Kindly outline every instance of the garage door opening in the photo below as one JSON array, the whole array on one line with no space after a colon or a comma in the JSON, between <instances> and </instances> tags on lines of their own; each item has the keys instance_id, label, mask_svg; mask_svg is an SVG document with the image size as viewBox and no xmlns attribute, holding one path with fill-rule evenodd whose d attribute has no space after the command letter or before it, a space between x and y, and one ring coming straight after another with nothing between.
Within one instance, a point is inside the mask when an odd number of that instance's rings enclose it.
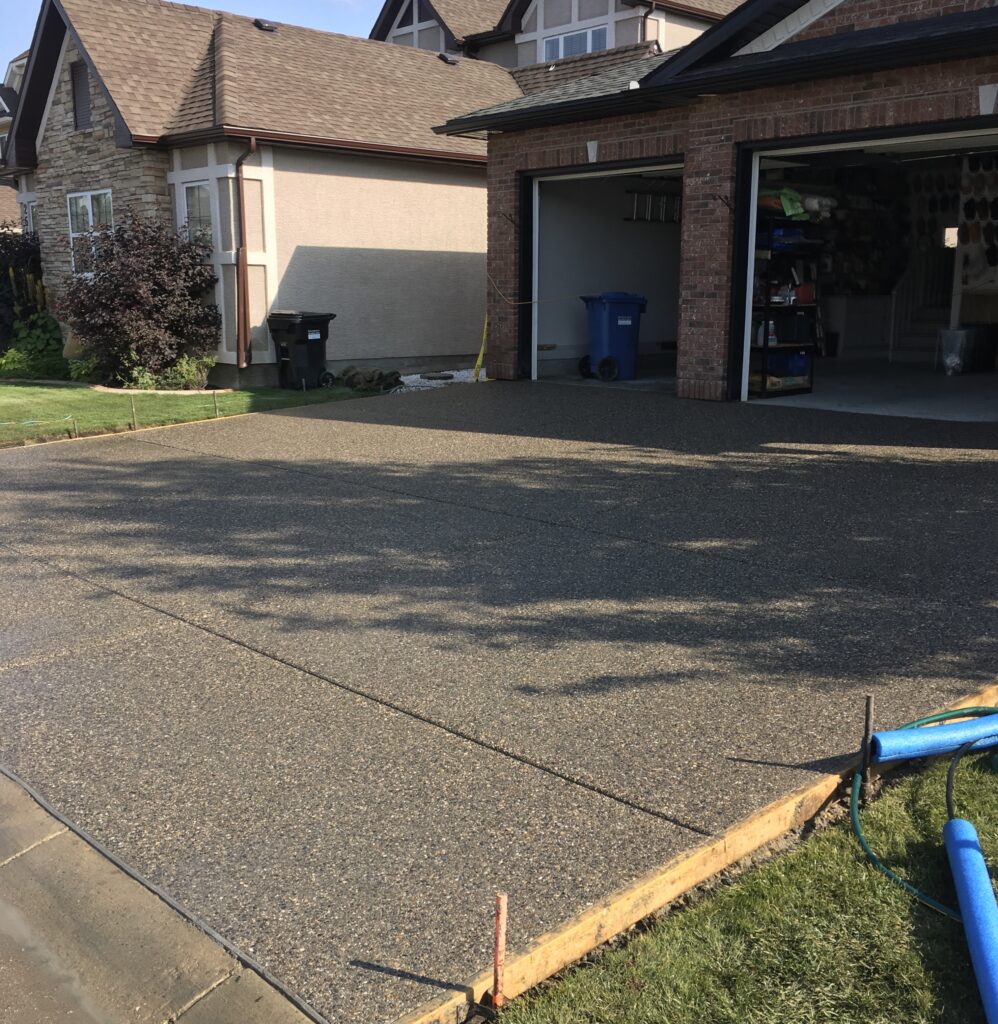
<instances>
[{"instance_id":1,"label":"garage door opening","mask_svg":"<svg viewBox=\"0 0 998 1024\"><path fill-rule=\"evenodd\" d=\"M804 149L759 155L751 241L751 275L743 372L743 397L799 406L944 419L998 420L998 140L990 136L870 141L859 146L821 151Z\"/></svg>"},{"instance_id":2,"label":"garage door opening","mask_svg":"<svg viewBox=\"0 0 998 1024\"><path fill-rule=\"evenodd\" d=\"M669 385L674 381L679 315L679 283L682 168L673 166L537 179L534 184L534 303L532 307L532 378L582 379L581 365L589 350L589 333L586 306L581 297L616 292L642 296L648 302L640 321L637 385Z\"/></svg>"}]
</instances>

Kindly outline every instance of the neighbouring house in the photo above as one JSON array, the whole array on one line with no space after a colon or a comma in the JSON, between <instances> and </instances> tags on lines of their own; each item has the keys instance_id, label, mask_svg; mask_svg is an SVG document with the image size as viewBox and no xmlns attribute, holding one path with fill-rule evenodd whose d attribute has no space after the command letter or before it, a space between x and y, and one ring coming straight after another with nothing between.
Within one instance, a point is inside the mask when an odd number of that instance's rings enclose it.
<instances>
[{"instance_id":1,"label":"neighbouring house","mask_svg":"<svg viewBox=\"0 0 998 1024\"><path fill-rule=\"evenodd\" d=\"M371 38L429 50L454 52L514 68L554 62L566 58L635 44L656 43L664 51L685 45L737 7L741 0L570 0L387 0L371 32Z\"/></svg>"},{"instance_id":2,"label":"neighbouring house","mask_svg":"<svg viewBox=\"0 0 998 1024\"><path fill-rule=\"evenodd\" d=\"M127 210L165 219L211 239L223 328L216 379L232 383L274 382L275 348L266 325L269 310L286 309L336 312L328 350L330 362L427 368L469 359L478 351L484 314L486 227L485 146L482 140L439 137L431 127L470 108L492 105L522 94L511 75L498 65L153 0L43 0L7 148L7 164L39 235L48 287L56 294L71 274L86 271L87 231L112 224Z\"/></svg>"},{"instance_id":3,"label":"neighbouring house","mask_svg":"<svg viewBox=\"0 0 998 1024\"><path fill-rule=\"evenodd\" d=\"M887 384L892 373L917 372L926 409L951 379L931 367L955 359L994 369L998 295L998 14L993 0L751 0L676 52L637 54L633 60L452 119L438 130L452 138L489 135L490 376L508 379L570 373L586 351L585 309L577 296L607 290L641 292L649 302L640 337L644 358L674 359L679 396L714 400L762 398L811 402L822 392L853 396ZM976 378L993 410L998 402L993 375Z\"/></svg>"},{"instance_id":4,"label":"neighbouring house","mask_svg":"<svg viewBox=\"0 0 998 1024\"><path fill-rule=\"evenodd\" d=\"M6 142L18 104L18 97L29 53L25 52L12 60L8 65L3 82L0 86L0 166L2 163ZM24 221L26 228L31 229L29 210L23 210L18 203L15 184L12 178L0 176L0 224L19 224Z\"/></svg>"}]
</instances>

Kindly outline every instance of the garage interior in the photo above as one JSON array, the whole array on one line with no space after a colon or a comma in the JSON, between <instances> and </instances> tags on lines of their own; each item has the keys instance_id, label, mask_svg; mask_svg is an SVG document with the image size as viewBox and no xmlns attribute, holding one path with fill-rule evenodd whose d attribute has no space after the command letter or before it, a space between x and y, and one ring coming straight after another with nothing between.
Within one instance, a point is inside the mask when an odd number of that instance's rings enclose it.
<instances>
[{"instance_id":1,"label":"garage interior","mask_svg":"<svg viewBox=\"0 0 998 1024\"><path fill-rule=\"evenodd\" d=\"M580 361L588 354L588 322L583 296L614 292L638 293L648 300L640 326L637 386L674 381L679 317L679 286L682 167L665 167L623 172L546 178L535 181L534 255L533 378L557 378L581 382Z\"/></svg>"},{"instance_id":2,"label":"garage interior","mask_svg":"<svg viewBox=\"0 0 998 1024\"><path fill-rule=\"evenodd\" d=\"M742 398L806 407L957 420L998 421L998 137L993 136L872 142L848 149L787 151L759 156L758 189L751 227L751 316L747 316Z\"/></svg>"}]
</instances>

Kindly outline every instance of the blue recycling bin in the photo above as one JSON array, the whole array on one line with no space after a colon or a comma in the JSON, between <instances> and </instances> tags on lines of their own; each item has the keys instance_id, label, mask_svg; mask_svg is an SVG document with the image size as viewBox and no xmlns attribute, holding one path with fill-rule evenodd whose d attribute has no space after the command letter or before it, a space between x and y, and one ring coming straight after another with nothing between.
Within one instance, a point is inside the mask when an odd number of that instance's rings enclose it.
<instances>
[{"instance_id":1,"label":"blue recycling bin","mask_svg":"<svg viewBox=\"0 0 998 1024\"><path fill-rule=\"evenodd\" d=\"M621 380L633 380L636 376L640 325L642 315L646 309L647 302L644 296L623 292L606 292L599 295L580 296L587 309L589 333L589 354L580 361L580 371L584 377L595 376L604 381Z\"/></svg>"}]
</instances>

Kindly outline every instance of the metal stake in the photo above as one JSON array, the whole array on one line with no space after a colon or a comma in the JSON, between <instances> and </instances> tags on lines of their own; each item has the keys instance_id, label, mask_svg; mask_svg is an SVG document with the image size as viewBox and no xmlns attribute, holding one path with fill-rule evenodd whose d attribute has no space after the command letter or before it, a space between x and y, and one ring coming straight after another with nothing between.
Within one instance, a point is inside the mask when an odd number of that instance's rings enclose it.
<instances>
[{"instance_id":1,"label":"metal stake","mask_svg":"<svg viewBox=\"0 0 998 1024\"><path fill-rule=\"evenodd\" d=\"M492 997L492 1004L495 1009L502 1009L506 1002L504 992L504 973L507 939L507 894L503 892L498 892L495 898L495 934L494 957L494 979Z\"/></svg>"},{"instance_id":2,"label":"metal stake","mask_svg":"<svg viewBox=\"0 0 998 1024\"><path fill-rule=\"evenodd\" d=\"M137 421L137 415L136 411L135 398L133 394L130 399L132 418L132 430L138 430Z\"/></svg>"},{"instance_id":3,"label":"metal stake","mask_svg":"<svg viewBox=\"0 0 998 1024\"><path fill-rule=\"evenodd\" d=\"M871 783L871 748L873 728L874 704L874 698L873 694L867 694L865 701L865 721L862 751L862 774L861 799L864 805L868 802Z\"/></svg>"}]
</instances>

